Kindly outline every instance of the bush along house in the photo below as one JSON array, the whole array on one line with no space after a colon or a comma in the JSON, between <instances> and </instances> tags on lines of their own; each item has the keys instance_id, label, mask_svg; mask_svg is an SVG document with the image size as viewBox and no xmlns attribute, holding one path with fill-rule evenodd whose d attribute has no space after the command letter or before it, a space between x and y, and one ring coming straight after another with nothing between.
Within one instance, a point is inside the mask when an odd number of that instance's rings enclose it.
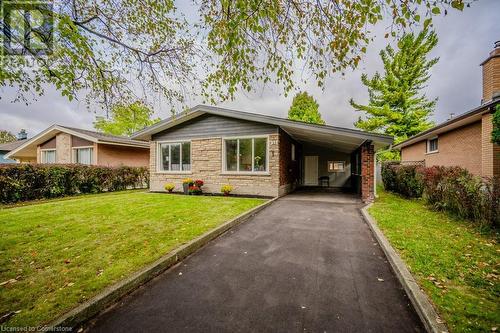
<instances>
[{"instance_id":1,"label":"bush along house","mask_svg":"<svg viewBox=\"0 0 500 333\"><path fill-rule=\"evenodd\" d=\"M492 142L493 114L500 103L500 41L498 41L488 57L481 63L483 74L483 91L481 105L471 110L442 123L411 138L393 147L401 151L401 160L403 164L411 164L418 163L427 166L459 166L464 168L475 175L486 177L500 177L500 146Z\"/></svg>"},{"instance_id":2,"label":"bush along house","mask_svg":"<svg viewBox=\"0 0 500 333\"><path fill-rule=\"evenodd\" d=\"M165 191L165 184L174 185L178 189L183 188L182 181L187 178L204 180L203 191L207 193L220 193L222 188L231 188L231 193L245 195L280 196L292 191L298 186L325 187L358 193L364 201L372 201L374 194L374 154L375 150L387 147L393 142L393 138L389 136L333 126L311 124L275 117L201 105L193 108L181 115L164 120L132 135L133 139L150 141L150 191Z\"/></svg>"}]
</instances>

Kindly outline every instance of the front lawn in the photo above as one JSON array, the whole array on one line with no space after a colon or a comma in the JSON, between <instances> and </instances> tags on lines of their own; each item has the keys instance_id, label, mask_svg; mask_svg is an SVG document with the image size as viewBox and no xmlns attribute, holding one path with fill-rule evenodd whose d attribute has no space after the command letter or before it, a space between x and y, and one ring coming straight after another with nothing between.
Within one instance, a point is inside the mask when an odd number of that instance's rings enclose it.
<instances>
[{"instance_id":1,"label":"front lawn","mask_svg":"<svg viewBox=\"0 0 500 333\"><path fill-rule=\"evenodd\" d=\"M500 286L499 282L500 250L497 233L482 234L468 222L455 219L443 213L430 210L419 200L406 200L397 195L379 190L379 197L369 211L393 246L405 261L417 281L430 297L452 332L489 332L500 326Z\"/></svg>"},{"instance_id":2,"label":"front lawn","mask_svg":"<svg viewBox=\"0 0 500 333\"><path fill-rule=\"evenodd\" d=\"M21 207L0 209L0 317L8 313L16 312L8 321L0 325L13 326L35 326L47 323L93 296L107 286L114 283L179 246L232 218L264 202L260 199L155 194L138 191L122 192L84 196L66 200L60 200Z\"/></svg>"}]
</instances>

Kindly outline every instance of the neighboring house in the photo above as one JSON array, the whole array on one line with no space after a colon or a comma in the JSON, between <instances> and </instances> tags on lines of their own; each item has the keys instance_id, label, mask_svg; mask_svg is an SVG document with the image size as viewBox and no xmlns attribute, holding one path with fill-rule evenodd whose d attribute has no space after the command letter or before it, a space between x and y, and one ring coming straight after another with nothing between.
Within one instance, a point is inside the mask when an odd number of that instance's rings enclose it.
<instances>
[{"instance_id":1,"label":"neighboring house","mask_svg":"<svg viewBox=\"0 0 500 333\"><path fill-rule=\"evenodd\" d=\"M12 159L9 159L5 157L9 152L17 148L25 142L28 140L26 139L22 139L24 140L19 140L2 144L0 144L0 164L15 163L17 163L17 161Z\"/></svg>"},{"instance_id":2,"label":"neighboring house","mask_svg":"<svg viewBox=\"0 0 500 333\"><path fill-rule=\"evenodd\" d=\"M23 162L50 163L66 164L75 163L91 165L110 166L147 166L149 163L149 143L143 141L131 139L127 137L110 135L92 131L68 127L57 125L53 125L22 144L8 153L5 157Z\"/></svg>"},{"instance_id":3,"label":"neighboring house","mask_svg":"<svg viewBox=\"0 0 500 333\"><path fill-rule=\"evenodd\" d=\"M460 166L467 169L473 174L487 177L500 176L500 146L492 143L491 134L493 126L492 121L492 115L500 101L500 42L496 42L495 48L481 65L483 70L483 91L482 104L476 108L451 119L394 146L394 148L401 150L401 159L403 163L413 163L418 162L423 163L427 166L439 165L444 166Z\"/></svg>"},{"instance_id":4,"label":"neighboring house","mask_svg":"<svg viewBox=\"0 0 500 333\"><path fill-rule=\"evenodd\" d=\"M386 147L393 142L392 137L355 130L331 126L311 124L274 117L208 106L197 106L180 116L164 120L132 135L133 139L150 140L150 174L150 190L163 192L165 183L172 182L181 190L183 179L187 177L204 180L205 184L203 188L206 192L219 193L222 185L227 184L233 185L235 194L274 196L283 195L291 191L297 186L326 186L346 189L359 193L364 201L372 201L374 194L374 150Z\"/></svg>"}]
</instances>

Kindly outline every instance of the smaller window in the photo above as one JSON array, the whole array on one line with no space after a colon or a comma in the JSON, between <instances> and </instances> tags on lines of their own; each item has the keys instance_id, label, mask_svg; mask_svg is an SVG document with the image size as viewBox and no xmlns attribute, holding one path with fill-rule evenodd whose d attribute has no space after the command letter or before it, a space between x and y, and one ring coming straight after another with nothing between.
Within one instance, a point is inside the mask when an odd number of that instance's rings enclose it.
<instances>
[{"instance_id":1,"label":"smaller window","mask_svg":"<svg viewBox=\"0 0 500 333\"><path fill-rule=\"evenodd\" d=\"M47 164L51 164L56 163L56 150L54 149L52 150L42 150L41 153L41 162Z\"/></svg>"},{"instance_id":2,"label":"smaller window","mask_svg":"<svg viewBox=\"0 0 500 333\"><path fill-rule=\"evenodd\" d=\"M293 144L291 144L291 160L294 161L296 160L296 156L295 153L296 155L295 149L295 145Z\"/></svg>"},{"instance_id":3,"label":"smaller window","mask_svg":"<svg viewBox=\"0 0 500 333\"><path fill-rule=\"evenodd\" d=\"M91 165L93 162L93 148L91 147L87 147L85 148L75 148L74 151L74 162L80 164Z\"/></svg>"},{"instance_id":4,"label":"smaller window","mask_svg":"<svg viewBox=\"0 0 500 333\"><path fill-rule=\"evenodd\" d=\"M437 152L438 150L438 139L436 136L435 138L429 139L427 141L427 153Z\"/></svg>"},{"instance_id":5,"label":"smaller window","mask_svg":"<svg viewBox=\"0 0 500 333\"><path fill-rule=\"evenodd\" d=\"M328 161L328 172L343 172L345 168L345 162L343 161Z\"/></svg>"}]
</instances>

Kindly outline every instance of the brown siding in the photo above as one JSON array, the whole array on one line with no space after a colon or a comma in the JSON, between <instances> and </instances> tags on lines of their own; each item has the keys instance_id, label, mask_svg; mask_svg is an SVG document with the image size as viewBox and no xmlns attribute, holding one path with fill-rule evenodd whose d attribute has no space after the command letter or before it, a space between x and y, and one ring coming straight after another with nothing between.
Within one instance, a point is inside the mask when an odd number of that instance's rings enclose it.
<instances>
[{"instance_id":1,"label":"brown siding","mask_svg":"<svg viewBox=\"0 0 500 333\"><path fill-rule=\"evenodd\" d=\"M54 135L54 137L43 143L40 146L41 149L55 149L56 147L56 138Z\"/></svg>"},{"instance_id":2,"label":"brown siding","mask_svg":"<svg viewBox=\"0 0 500 333\"><path fill-rule=\"evenodd\" d=\"M98 144L97 151L97 164L103 166L131 166L135 167L142 166L148 166L149 162L149 149L131 147L115 145Z\"/></svg>"},{"instance_id":3,"label":"brown siding","mask_svg":"<svg viewBox=\"0 0 500 333\"><path fill-rule=\"evenodd\" d=\"M92 146L95 144L92 142L76 136L72 136L72 147L79 147Z\"/></svg>"},{"instance_id":4,"label":"brown siding","mask_svg":"<svg viewBox=\"0 0 500 333\"><path fill-rule=\"evenodd\" d=\"M403 162L412 161L425 161L426 166L440 165L443 166L460 166L467 169L472 173L477 175L481 175L481 170L482 156L481 158L482 145L481 121L438 135L438 152L426 154L426 139L409 146L402 148L402 153L401 157Z\"/></svg>"}]
</instances>

